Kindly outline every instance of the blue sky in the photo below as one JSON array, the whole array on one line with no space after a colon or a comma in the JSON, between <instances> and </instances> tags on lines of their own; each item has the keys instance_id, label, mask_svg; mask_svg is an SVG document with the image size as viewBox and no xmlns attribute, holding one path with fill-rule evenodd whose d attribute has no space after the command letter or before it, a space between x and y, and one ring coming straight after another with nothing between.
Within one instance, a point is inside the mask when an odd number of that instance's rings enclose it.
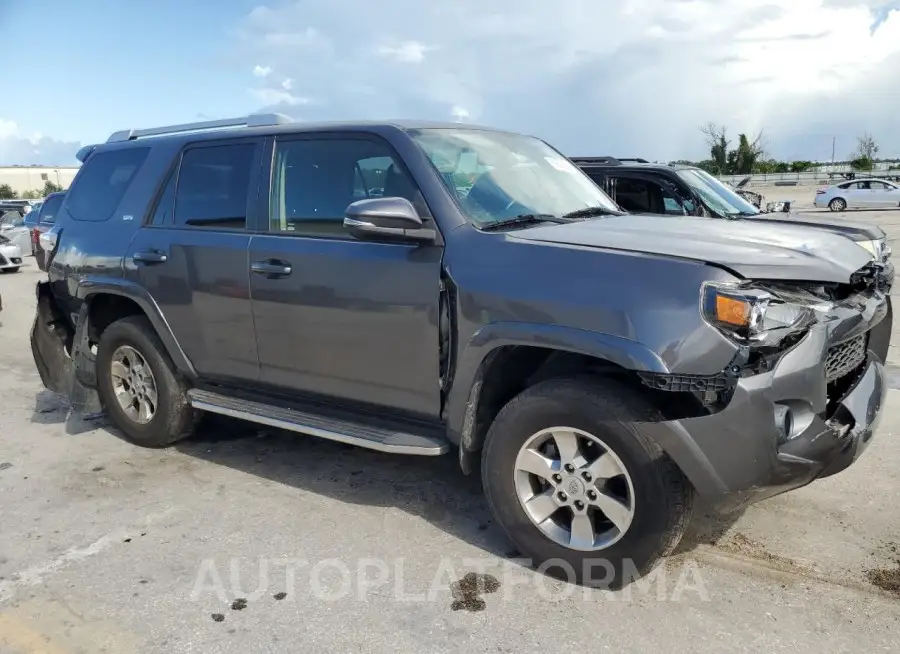
<instances>
[{"instance_id":1,"label":"blue sky","mask_svg":"<svg viewBox=\"0 0 900 654\"><path fill-rule=\"evenodd\" d=\"M533 0L459 0L434 4L415 0L199 0L43 0L0 0L2 86L23 89L22 100L0 102L0 163L70 163L78 144L102 140L115 130L245 114L265 109L280 110L300 120L411 117L470 121L538 134L570 154L611 154L666 159L704 157L700 126L710 121L726 125L731 133L763 131L771 155L786 158L829 158L835 136L838 157L848 156L859 133L871 131L885 155L900 156L900 84L900 0ZM11 48L9 35L19 35L19 47Z\"/></svg>"}]
</instances>

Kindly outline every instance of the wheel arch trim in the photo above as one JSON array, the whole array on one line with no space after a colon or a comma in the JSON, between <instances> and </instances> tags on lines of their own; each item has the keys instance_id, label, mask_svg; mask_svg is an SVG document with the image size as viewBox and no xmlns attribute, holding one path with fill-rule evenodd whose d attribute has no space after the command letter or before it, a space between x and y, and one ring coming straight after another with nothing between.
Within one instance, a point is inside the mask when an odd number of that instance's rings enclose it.
<instances>
[{"instance_id":1,"label":"wheel arch trim","mask_svg":"<svg viewBox=\"0 0 900 654\"><path fill-rule=\"evenodd\" d=\"M462 450L471 444L475 415L485 372L492 363L493 355L499 347L514 345L537 347L589 356L610 362L632 371L666 373L670 371L659 356L641 343L611 334L563 326L521 322L495 322L484 326L472 335L459 354L453 383L448 394L445 409L448 437L452 442L460 444Z\"/></svg>"},{"instance_id":2,"label":"wheel arch trim","mask_svg":"<svg viewBox=\"0 0 900 654\"><path fill-rule=\"evenodd\" d=\"M116 279L104 278L100 279L87 277L81 280L78 285L75 297L87 304L98 295L117 295L135 302L141 309L148 319L161 340L177 370L182 374L191 379L196 379L196 372L191 362L177 340L169 324L155 300L146 289L133 282L123 279Z\"/></svg>"}]
</instances>

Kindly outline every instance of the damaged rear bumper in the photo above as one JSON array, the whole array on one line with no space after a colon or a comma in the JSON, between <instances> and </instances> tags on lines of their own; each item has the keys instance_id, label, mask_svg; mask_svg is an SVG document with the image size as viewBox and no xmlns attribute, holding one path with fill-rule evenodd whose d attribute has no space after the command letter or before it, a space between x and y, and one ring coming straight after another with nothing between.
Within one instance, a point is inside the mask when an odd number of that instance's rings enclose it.
<instances>
[{"instance_id":1,"label":"damaged rear bumper","mask_svg":"<svg viewBox=\"0 0 900 654\"><path fill-rule=\"evenodd\" d=\"M75 410L87 414L100 411L100 403L95 390L96 385L93 381L93 359L88 347L79 347L80 343L87 346L87 339L74 327L55 301L47 281L36 284L37 306L31 332L30 341L34 362L44 386L49 390L67 397Z\"/></svg>"},{"instance_id":2,"label":"damaged rear bumper","mask_svg":"<svg viewBox=\"0 0 900 654\"><path fill-rule=\"evenodd\" d=\"M713 508L726 512L805 485L817 479L841 472L855 462L870 444L879 423L887 391L884 367L893 319L889 295L870 307L872 311L839 316L828 324L818 324L768 372L739 379L728 407L717 413L696 418L641 425L641 430L657 441L678 464L700 494ZM837 354L849 344L859 344L864 339L849 366L835 368Z\"/></svg>"}]
</instances>

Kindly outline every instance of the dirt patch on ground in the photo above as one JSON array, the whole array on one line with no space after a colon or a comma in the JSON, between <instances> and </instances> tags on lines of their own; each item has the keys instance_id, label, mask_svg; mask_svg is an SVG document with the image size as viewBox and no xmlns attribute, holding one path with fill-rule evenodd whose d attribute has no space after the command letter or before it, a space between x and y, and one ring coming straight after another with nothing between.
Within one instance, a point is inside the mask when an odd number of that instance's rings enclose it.
<instances>
[{"instance_id":1,"label":"dirt patch on ground","mask_svg":"<svg viewBox=\"0 0 900 654\"><path fill-rule=\"evenodd\" d=\"M871 584L885 591L893 594L900 598L900 544L892 542L885 545L880 549L889 555L896 558L894 567L870 569L865 573L868 580Z\"/></svg>"},{"instance_id":2,"label":"dirt patch on ground","mask_svg":"<svg viewBox=\"0 0 900 654\"><path fill-rule=\"evenodd\" d=\"M896 567L892 569L874 569L866 571L866 576L869 582L875 586L883 590L894 594L900 599L900 561L898 561Z\"/></svg>"},{"instance_id":3,"label":"dirt patch on ground","mask_svg":"<svg viewBox=\"0 0 900 654\"><path fill-rule=\"evenodd\" d=\"M719 549L729 553L741 555L769 563L782 568L799 570L803 567L797 562L791 559L771 553L763 545L741 533L737 532L725 537L714 546Z\"/></svg>"}]
</instances>

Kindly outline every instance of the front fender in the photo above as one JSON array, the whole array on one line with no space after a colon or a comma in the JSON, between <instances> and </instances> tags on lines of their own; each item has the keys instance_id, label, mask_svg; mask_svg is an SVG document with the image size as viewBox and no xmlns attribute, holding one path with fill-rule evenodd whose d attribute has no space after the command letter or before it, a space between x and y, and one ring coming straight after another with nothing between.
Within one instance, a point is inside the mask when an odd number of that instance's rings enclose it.
<instances>
[{"instance_id":1,"label":"front fender","mask_svg":"<svg viewBox=\"0 0 900 654\"><path fill-rule=\"evenodd\" d=\"M182 374L191 379L196 379L195 369L176 339L172 330L157 303L145 288L129 280L120 278L96 278L86 277L79 281L76 291L76 296L86 304L90 301L90 298L99 294L111 294L120 296L133 301L138 305L150 321L154 329L160 338L177 370Z\"/></svg>"},{"instance_id":2,"label":"front fender","mask_svg":"<svg viewBox=\"0 0 900 654\"><path fill-rule=\"evenodd\" d=\"M650 349L635 341L604 333L563 326L520 322L495 322L487 325L478 330L461 349L457 362L453 384L448 394L446 405L446 418L449 437L464 445L473 427L474 409L477 404L485 362L495 349L505 346L531 346L586 355L611 362L629 370L640 372L669 373L668 369L662 359Z\"/></svg>"}]
</instances>

